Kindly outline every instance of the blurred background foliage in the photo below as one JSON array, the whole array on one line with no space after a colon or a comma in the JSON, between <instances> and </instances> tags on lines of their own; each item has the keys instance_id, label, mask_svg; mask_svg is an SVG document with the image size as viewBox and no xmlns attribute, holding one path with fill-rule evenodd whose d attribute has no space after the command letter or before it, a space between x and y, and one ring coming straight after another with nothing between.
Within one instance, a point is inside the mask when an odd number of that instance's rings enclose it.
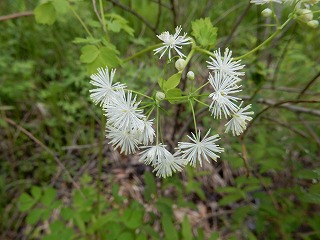
<instances>
[{"instance_id":1,"label":"blurred background foliage","mask_svg":"<svg viewBox=\"0 0 320 240\"><path fill-rule=\"evenodd\" d=\"M184 31L191 33L191 21L208 16L218 31L217 43L215 49L229 47L235 57L247 53L275 31L268 20L259 15L263 7L251 6L248 1L222 0L183 1L179 0L147 1L104 1L108 34L103 33L93 9L93 1L69 1L70 6L84 21L94 36L91 40L70 8L56 12L56 21L50 26L37 23L32 12L43 1L21 0L1 0L0 5L0 114L0 239L320 239L320 161L319 81L320 63L319 47L320 31L294 21L266 47L242 60L246 67L244 98L250 100L255 112L255 118L245 135L237 138L222 134L221 145L226 149L221 160L198 169L187 168L184 172L167 179L156 179L148 167L138 163L137 157L126 158L112 149L103 138L101 110L89 100L89 63L79 57L84 54L83 45L97 41L103 41L109 52L118 58L117 79L128 84L130 88L147 92L155 88L164 63L150 52L130 61L122 61L152 44L159 43L155 35L167 30L171 31L178 25L182 25ZM179 140L179 130L189 117L177 105L168 109L169 117L165 125L165 140ZM197 81L204 82L207 78L206 57L197 54L189 67L195 72ZM209 116L203 116L199 107L199 124L223 134L223 123L218 124ZM103 157L102 192L97 189L98 161L100 151ZM275 10L281 21L286 19L293 7L277 5ZM5 16L16 13L28 13L24 16L9 19ZM63 6L64 1L54 0L55 4ZM65 168L70 173L75 182L71 182Z\"/></svg>"}]
</instances>

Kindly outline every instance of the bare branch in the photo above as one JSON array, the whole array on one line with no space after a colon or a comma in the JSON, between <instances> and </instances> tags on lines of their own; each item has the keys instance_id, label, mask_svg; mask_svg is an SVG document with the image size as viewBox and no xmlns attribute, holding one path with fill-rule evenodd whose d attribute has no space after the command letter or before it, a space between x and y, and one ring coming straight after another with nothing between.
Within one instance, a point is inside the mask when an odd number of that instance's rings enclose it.
<instances>
[{"instance_id":1,"label":"bare branch","mask_svg":"<svg viewBox=\"0 0 320 240\"><path fill-rule=\"evenodd\" d=\"M33 16L33 12L31 11L26 11L28 12L23 12L11 14L10 15L0 16L0 21L4 21L17 18L29 16Z\"/></svg>"},{"instance_id":2,"label":"bare branch","mask_svg":"<svg viewBox=\"0 0 320 240\"><path fill-rule=\"evenodd\" d=\"M60 160L52 150L50 149L34 136L34 135L11 119L4 117L3 119L8 123L18 129L26 135L37 144L40 146L52 156L61 169L63 169L70 180L76 189L80 192L82 196L84 196L79 186L75 181L68 170L66 168Z\"/></svg>"},{"instance_id":3,"label":"bare branch","mask_svg":"<svg viewBox=\"0 0 320 240\"><path fill-rule=\"evenodd\" d=\"M154 27L143 17L136 12L132 10L132 9L116 0L110 0L110 2L126 11L130 13L139 19L149 28L156 34L158 34L158 33L155 27Z\"/></svg>"}]
</instances>

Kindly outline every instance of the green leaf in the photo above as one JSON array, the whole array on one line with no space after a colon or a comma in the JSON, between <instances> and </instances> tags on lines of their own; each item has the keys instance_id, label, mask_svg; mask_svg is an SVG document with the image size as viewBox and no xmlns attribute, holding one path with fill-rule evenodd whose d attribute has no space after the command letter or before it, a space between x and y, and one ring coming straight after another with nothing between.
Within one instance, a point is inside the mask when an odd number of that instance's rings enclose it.
<instances>
[{"instance_id":1,"label":"green leaf","mask_svg":"<svg viewBox=\"0 0 320 240\"><path fill-rule=\"evenodd\" d=\"M192 34L200 45L201 46L205 48L209 48L209 49L215 46L217 37L217 28L212 25L210 18L202 18L192 22Z\"/></svg>"},{"instance_id":2,"label":"green leaf","mask_svg":"<svg viewBox=\"0 0 320 240\"><path fill-rule=\"evenodd\" d=\"M121 62L114 51L114 50L107 47L103 47L99 49L99 53L95 60L87 65L87 69L90 74L94 73L98 70L96 69L101 67L103 68L107 66L110 68L114 68L118 66Z\"/></svg>"},{"instance_id":3,"label":"green leaf","mask_svg":"<svg viewBox=\"0 0 320 240\"><path fill-rule=\"evenodd\" d=\"M146 171L144 174L145 188L144 194L144 198L148 201L150 201L152 198L152 196L156 196L157 192L157 189L155 180L154 175L149 172Z\"/></svg>"},{"instance_id":4,"label":"green leaf","mask_svg":"<svg viewBox=\"0 0 320 240\"><path fill-rule=\"evenodd\" d=\"M34 11L35 19L38 22L36 23L52 25L56 20L56 10L52 2L47 2L45 3L40 5L36 7Z\"/></svg>"},{"instance_id":5,"label":"green leaf","mask_svg":"<svg viewBox=\"0 0 320 240\"><path fill-rule=\"evenodd\" d=\"M187 183L186 189L187 193L195 192L202 200L205 200L205 195L203 191L200 183L196 181L194 181L192 180Z\"/></svg>"},{"instance_id":6,"label":"green leaf","mask_svg":"<svg viewBox=\"0 0 320 240\"><path fill-rule=\"evenodd\" d=\"M178 240L178 233L173 223L171 218L166 214L165 213L162 217L161 221L163 230L165 234L166 239L174 240Z\"/></svg>"},{"instance_id":7,"label":"green leaf","mask_svg":"<svg viewBox=\"0 0 320 240\"><path fill-rule=\"evenodd\" d=\"M127 231L122 233L121 234L118 238L120 240L134 240L134 236L132 232Z\"/></svg>"},{"instance_id":8,"label":"green leaf","mask_svg":"<svg viewBox=\"0 0 320 240\"><path fill-rule=\"evenodd\" d=\"M48 207L52 204L56 197L57 191L54 189L50 187L48 187L48 188L44 190L44 193L42 197L41 198L41 203Z\"/></svg>"},{"instance_id":9,"label":"green leaf","mask_svg":"<svg viewBox=\"0 0 320 240\"><path fill-rule=\"evenodd\" d=\"M167 91L174 88L179 85L181 78L182 73L177 73L173 75L165 82L164 83L163 90Z\"/></svg>"},{"instance_id":10,"label":"green leaf","mask_svg":"<svg viewBox=\"0 0 320 240\"><path fill-rule=\"evenodd\" d=\"M109 30L117 33L121 31L119 30L123 30L131 36L133 36L134 30L128 25L128 21L119 15L114 13L110 13L112 14L106 14L107 17L109 17L109 19L107 22L108 31Z\"/></svg>"},{"instance_id":11,"label":"green leaf","mask_svg":"<svg viewBox=\"0 0 320 240\"><path fill-rule=\"evenodd\" d=\"M127 227L131 229L135 229L137 228L142 224L144 212L143 210L140 210L126 209L123 214L123 216L122 218L124 223Z\"/></svg>"},{"instance_id":12,"label":"green leaf","mask_svg":"<svg viewBox=\"0 0 320 240\"><path fill-rule=\"evenodd\" d=\"M34 186L32 186L31 191L31 193L34 199L37 201L39 200L41 196L41 192L42 192L40 187Z\"/></svg>"},{"instance_id":13,"label":"green leaf","mask_svg":"<svg viewBox=\"0 0 320 240\"><path fill-rule=\"evenodd\" d=\"M134 239L137 240L147 240L147 238L148 240L147 235L145 235L145 234L140 232L136 238Z\"/></svg>"},{"instance_id":14,"label":"green leaf","mask_svg":"<svg viewBox=\"0 0 320 240\"><path fill-rule=\"evenodd\" d=\"M187 216L185 214L182 224L182 235L183 239L188 240L192 240L193 236L192 232L191 225Z\"/></svg>"},{"instance_id":15,"label":"green leaf","mask_svg":"<svg viewBox=\"0 0 320 240\"><path fill-rule=\"evenodd\" d=\"M64 208L62 208L61 211L61 215L63 219L68 221L68 220L72 219L74 214L74 210L70 209L72 208L66 207Z\"/></svg>"},{"instance_id":16,"label":"green leaf","mask_svg":"<svg viewBox=\"0 0 320 240\"><path fill-rule=\"evenodd\" d=\"M25 193L23 193L19 198L18 203L19 201L19 207L20 211L26 211L30 209L36 204L37 200L36 200L29 195Z\"/></svg>"},{"instance_id":17,"label":"green leaf","mask_svg":"<svg viewBox=\"0 0 320 240\"><path fill-rule=\"evenodd\" d=\"M220 237L218 232L214 232L210 235L209 240L219 240L220 238Z\"/></svg>"},{"instance_id":18,"label":"green leaf","mask_svg":"<svg viewBox=\"0 0 320 240\"><path fill-rule=\"evenodd\" d=\"M91 63L96 59L99 54L99 50L96 46L92 45L87 45L83 47L82 46L81 51L82 53L80 57L80 61L84 63Z\"/></svg>"},{"instance_id":19,"label":"green leaf","mask_svg":"<svg viewBox=\"0 0 320 240\"><path fill-rule=\"evenodd\" d=\"M164 86L166 82L164 79L160 78L158 80L158 84L161 89L164 90Z\"/></svg>"},{"instance_id":20,"label":"green leaf","mask_svg":"<svg viewBox=\"0 0 320 240\"><path fill-rule=\"evenodd\" d=\"M67 12L68 10L68 1L66 0L53 0L52 2L57 12L63 14Z\"/></svg>"},{"instance_id":21,"label":"green leaf","mask_svg":"<svg viewBox=\"0 0 320 240\"><path fill-rule=\"evenodd\" d=\"M244 198L243 193L239 191L240 192L236 192L223 197L219 202L219 205L223 206L234 203L235 202Z\"/></svg>"},{"instance_id":22,"label":"green leaf","mask_svg":"<svg viewBox=\"0 0 320 240\"><path fill-rule=\"evenodd\" d=\"M44 212L44 209L41 209L37 208L32 210L31 210L28 215L26 219L26 221L27 223L32 225L39 221Z\"/></svg>"},{"instance_id":23,"label":"green leaf","mask_svg":"<svg viewBox=\"0 0 320 240\"><path fill-rule=\"evenodd\" d=\"M180 97L182 96L182 92L181 89L177 88L175 88L168 90L166 93L166 97L169 98L173 98ZM169 102L173 104L175 103L179 103L181 101L177 100L169 100Z\"/></svg>"},{"instance_id":24,"label":"green leaf","mask_svg":"<svg viewBox=\"0 0 320 240\"><path fill-rule=\"evenodd\" d=\"M158 210L159 211L164 214L167 214L171 216L173 215L172 205L172 201L169 199L163 198L159 198L161 199L158 199L156 203L155 204L155 205Z\"/></svg>"}]
</instances>

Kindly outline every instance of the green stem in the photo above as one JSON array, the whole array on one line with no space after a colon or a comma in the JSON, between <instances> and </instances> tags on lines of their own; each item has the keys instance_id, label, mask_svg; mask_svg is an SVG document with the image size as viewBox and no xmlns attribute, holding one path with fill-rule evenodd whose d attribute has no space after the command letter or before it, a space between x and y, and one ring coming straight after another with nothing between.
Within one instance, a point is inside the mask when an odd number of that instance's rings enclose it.
<instances>
[{"instance_id":1,"label":"green stem","mask_svg":"<svg viewBox=\"0 0 320 240\"><path fill-rule=\"evenodd\" d=\"M128 89L123 89L128 92L130 91L134 93L149 99L152 100L154 99L151 97L146 95L134 90Z\"/></svg>"},{"instance_id":2,"label":"green stem","mask_svg":"<svg viewBox=\"0 0 320 240\"><path fill-rule=\"evenodd\" d=\"M206 54L210 56L215 57L215 54L207 50L201 48L197 46L196 48L195 46L195 50L202 53Z\"/></svg>"},{"instance_id":3,"label":"green stem","mask_svg":"<svg viewBox=\"0 0 320 240\"><path fill-rule=\"evenodd\" d=\"M232 60L236 61L246 57L257 51L262 47L267 44L276 36L281 32L286 25L290 22L292 18L289 18L282 26L277 29L277 31L276 31L263 42L259 45L247 53L241 56L235 58Z\"/></svg>"},{"instance_id":4,"label":"green stem","mask_svg":"<svg viewBox=\"0 0 320 240\"><path fill-rule=\"evenodd\" d=\"M196 119L194 110L192 101L190 98L189 101L192 113L194 125L195 128L196 138L199 139L197 127Z\"/></svg>"},{"instance_id":5,"label":"green stem","mask_svg":"<svg viewBox=\"0 0 320 240\"><path fill-rule=\"evenodd\" d=\"M209 81L206 81L206 83L199 87L199 88L192 92L192 95L200 90L210 83Z\"/></svg>"},{"instance_id":6,"label":"green stem","mask_svg":"<svg viewBox=\"0 0 320 240\"><path fill-rule=\"evenodd\" d=\"M186 66L191 59L195 52L195 49L194 46L188 55L185 61L186 61L185 65L186 63Z\"/></svg>"},{"instance_id":7,"label":"green stem","mask_svg":"<svg viewBox=\"0 0 320 240\"><path fill-rule=\"evenodd\" d=\"M103 4L102 0L99 0L100 13L103 26L104 31L106 27L105 16L104 18Z\"/></svg>"},{"instance_id":8,"label":"green stem","mask_svg":"<svg viewBox=\"0 0 320 240\"><path fill-rule=\"evenodd\" d=\"M159 129L160 121L159 110L159 106L157 106L156 113L156 145L160 144L159 143Z\"/></svg>"},{"instance_id":9,"label":"green stem","mask_svg":"<svg viewBox=\"0 0 320 240\"><path fill-rule=\"evenodd\" d=\"M82 19L81 18L71 6L69 4L69 7L75 16L81 24L87 33L92 39L93 37L93 36Z\"/></svg>"},{"instance_id":10,"label":"green stem","mask_svg":"<svg viewBox=\"0 0 320 240\"><path fill-rule=\"evenodd\" d=\"M163 43L159 43L159 44L154 45L144 49L141 51L123 60L123 62L127 62L131 60L144 54L145 53L150 51L156 48L163 46Z\"/></svg>"},{"instance_id":11,"label":"green stem","mask_svg":"<svg viewBox=\"0 0 320 240\"><path fill-rule=\"evenodd\" d=\"M209 108L211 106L195 98L194 99L194 100L203 105Z\"/></svg>"}]
</instances>

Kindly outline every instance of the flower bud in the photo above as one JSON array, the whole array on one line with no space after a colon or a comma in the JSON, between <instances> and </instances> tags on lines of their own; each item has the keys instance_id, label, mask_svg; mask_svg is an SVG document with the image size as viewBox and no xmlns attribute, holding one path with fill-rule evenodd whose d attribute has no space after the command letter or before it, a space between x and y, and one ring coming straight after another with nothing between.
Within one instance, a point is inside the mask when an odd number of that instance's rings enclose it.
<instances>
[{"instance_id":1,"label":"flower bud","mask_svg":"<svg viewBox=\"0 0 320 240\"><path fill-rule=\"evenodd\" d=\"M307 25L312 28L317 28L319 26L319 22L316 20L312 20L308 22Z\"/></svg>"},{"instance_id":2,"label":"flower bud","mask_svg":"<svg viewBox=\"0 0 320 240\"><path fill-rule=\"evenodd\" d=\"M272 14L272 10L269 8L265 8L267 9L264 9L261 13L262 16L268 18L266 17L270 17Z\"/></svg>"},{"instance_id":3,"label":"flower bud","mask_svg":"<svg viewBox=\"0 0 320 240\"><path fill-rule=\"evenodd\" d=\"M300 19L305 22L309 22L309 21L313 20L313 14L311 10L307 9L299 9L297 12L299 16Z\"/></svg>"},{"instance_id":4,"label":"flower bud","mask_svg":"<svg viewBox=\"0 0 320 240\"><path fill-rule=\"evenodd\" d=\"M178 71L182 71L185 67L186 65L186 61L185 60L180 58L181 59L179 59L175 62L175 66Z\"/></svg>"},{"instance_id":5,"label":"flower bud","mask_svg":"<svg viewBox=\"0 0 320 240\"><path fill-rule=\"evenodd\" d=\"M187 74L187 78L190 80L194 80L195 76L193 71L189 71Z\"/></svg>"},{"instance_id":6,"label":"flower bud","mask_svg":"<svg viewBox=\"0 0 320 240\"><path fill-rule=\"evenodd\" d=\"M165 99L165 94L162 92L158 91L156 94L155 99L156 97L156 100L160 102L161 101Z\"/></svg>"},{"instance_id":7,"label":"flower bud","mask_svg":"<svg viewBox=\"0 0 320 240\"><path fill-rule=\"evenodd\" d=\"M318 3L320 1L318 0L304 0L301 2L308 4L314 5Z\"/></svg>"}]
</instances>

